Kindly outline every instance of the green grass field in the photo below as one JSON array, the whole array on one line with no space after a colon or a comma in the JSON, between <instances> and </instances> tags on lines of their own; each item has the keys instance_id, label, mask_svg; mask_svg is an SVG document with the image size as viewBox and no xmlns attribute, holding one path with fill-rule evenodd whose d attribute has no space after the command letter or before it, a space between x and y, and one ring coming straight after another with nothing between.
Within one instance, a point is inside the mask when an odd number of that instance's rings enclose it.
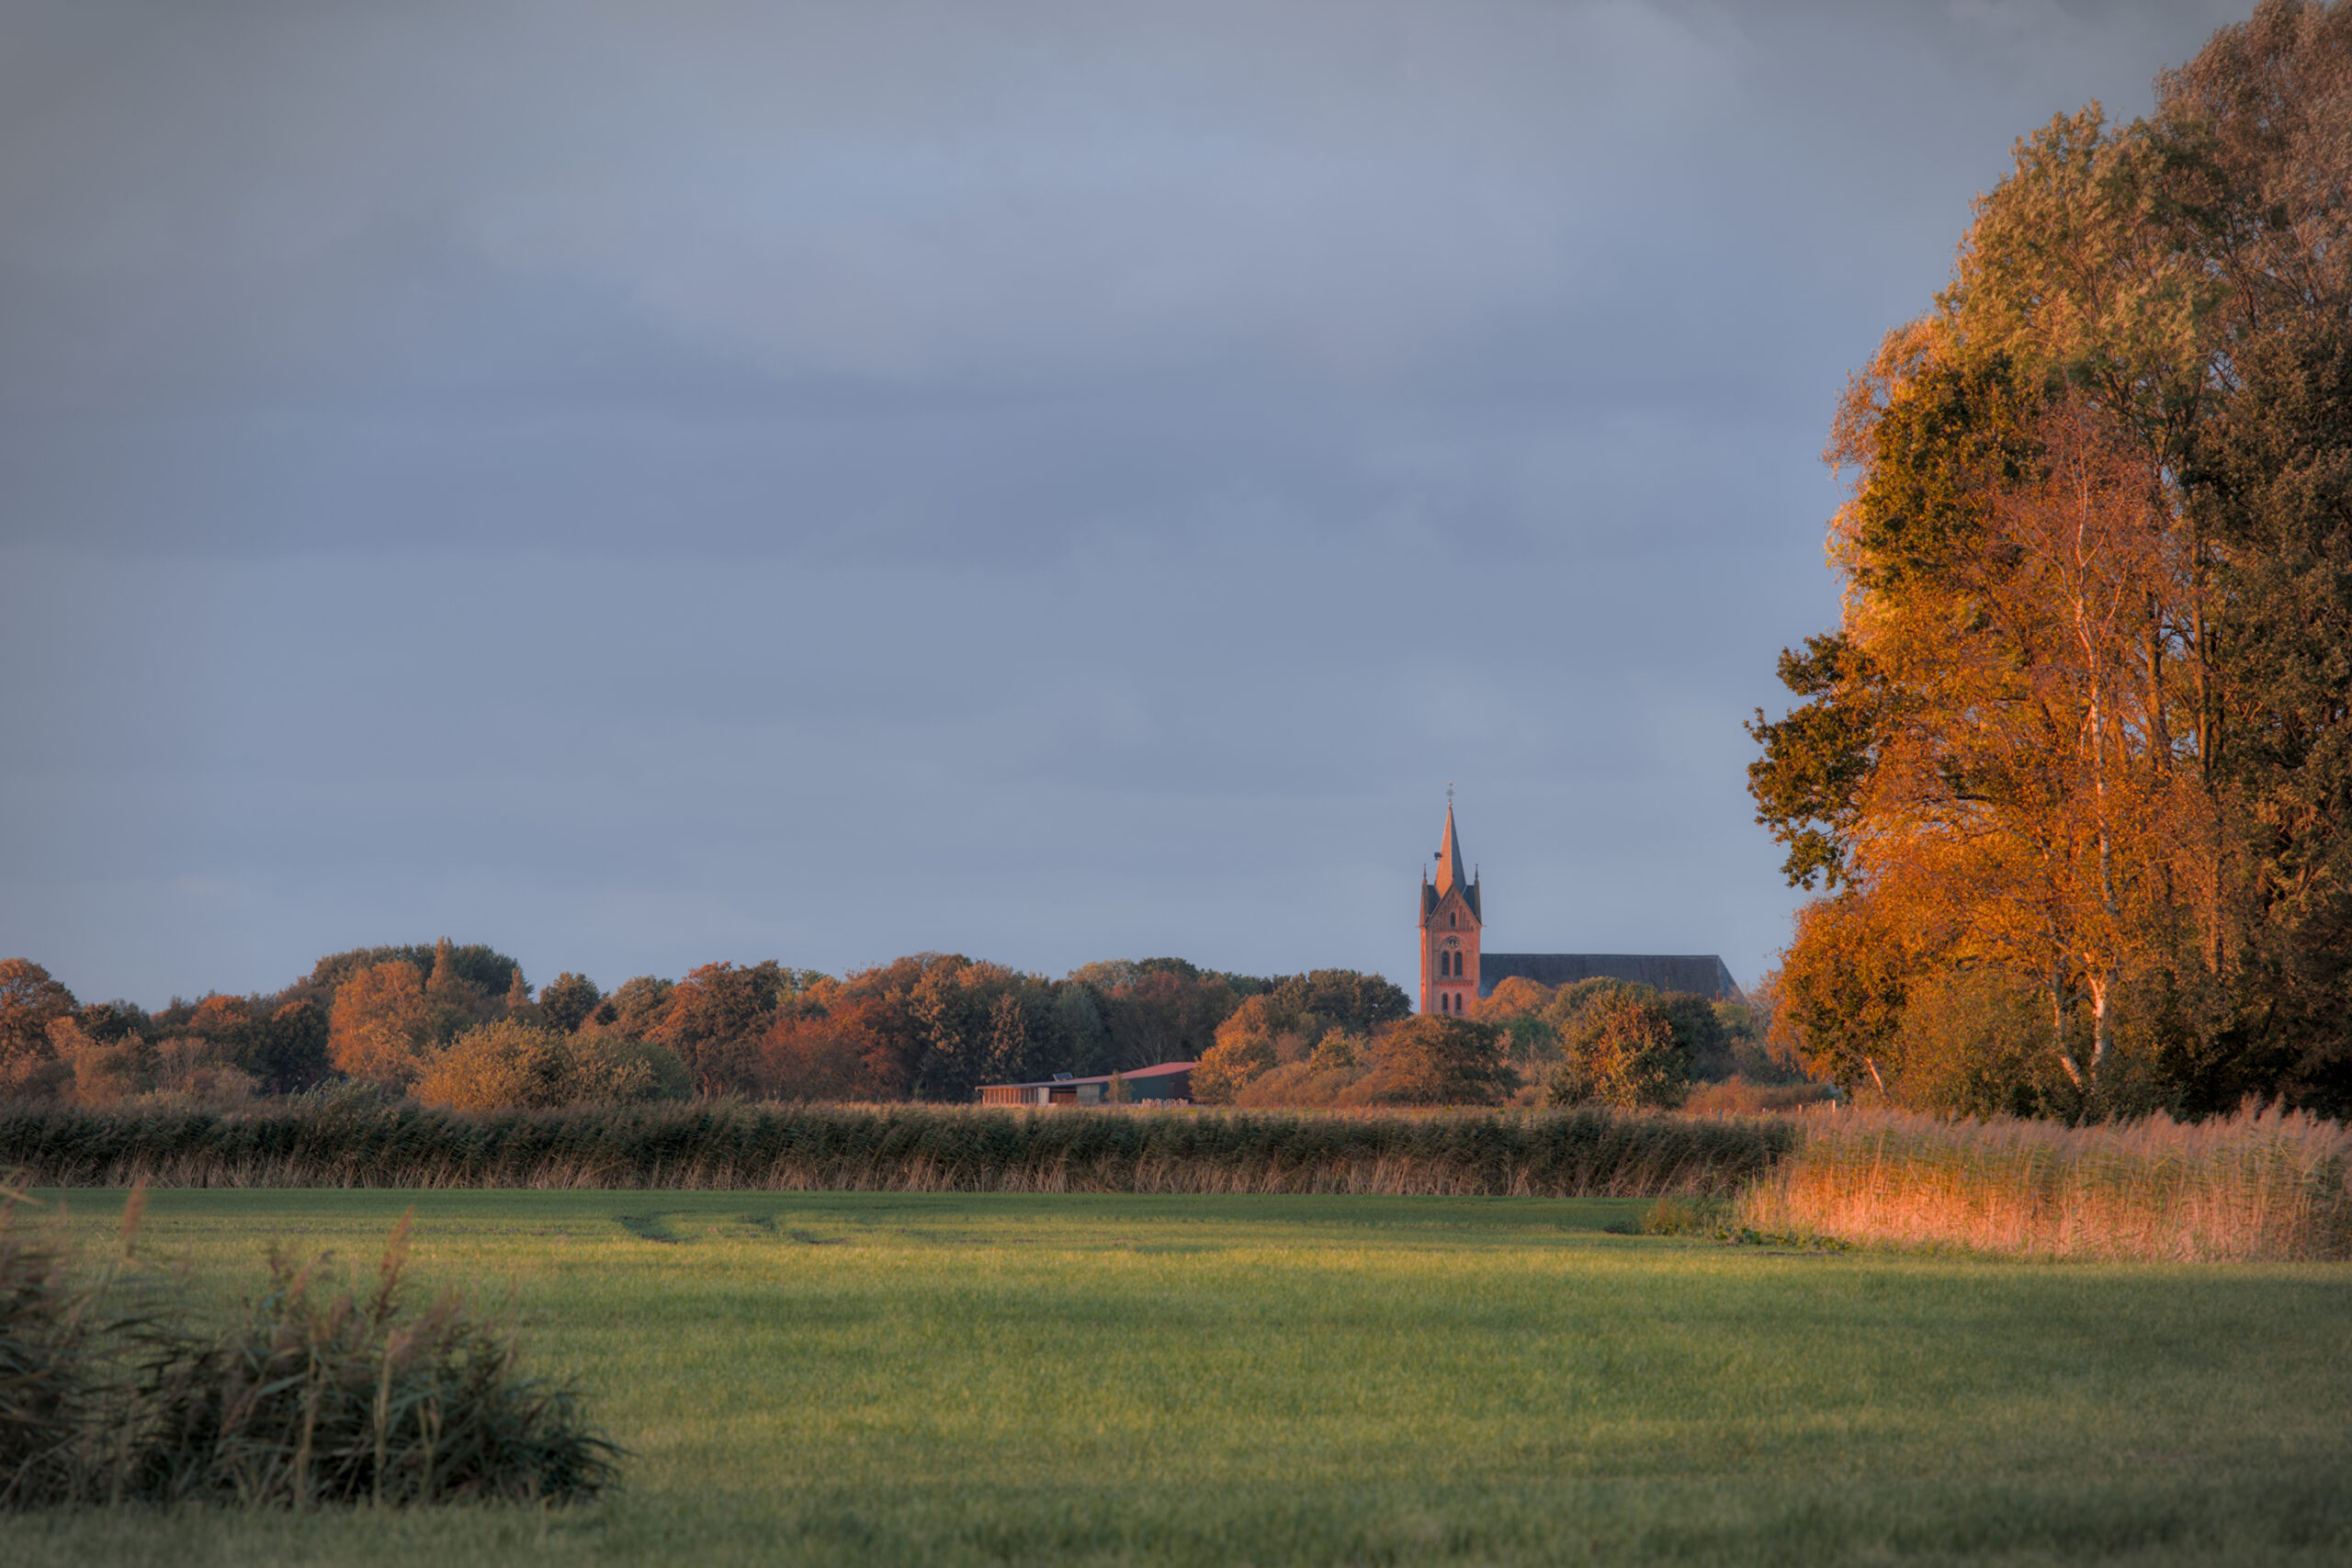
<instances>
[{"instance_id":1,"label":"green grass field","mask_svg":"<svg viewBox=\"0 0 2352 1568\"><path fill-rule=\"evenodd\" d=\"M2341 1562L2352 1558L2352 1271L2341 1266L2086 1266L1785 1250L1607 1234L1643 1205L1611 1201L649 1193L168 1191L153 1195L145 1250L192 1263L200 1290L231 1296L248 1285L270 1240L369 1269L401 1210L417 1211L416 1279L517 1291L537 1367L574 1374L608 1432L631 1450L625 1493L593 1508L258 1517L190 1511L0 1519L0 1561L169 1565L269 1562L1148 1563L1690 1562ZM120 1194L67 1193L78 1227L110 1231Z\"/></svg>"}]
</instances>

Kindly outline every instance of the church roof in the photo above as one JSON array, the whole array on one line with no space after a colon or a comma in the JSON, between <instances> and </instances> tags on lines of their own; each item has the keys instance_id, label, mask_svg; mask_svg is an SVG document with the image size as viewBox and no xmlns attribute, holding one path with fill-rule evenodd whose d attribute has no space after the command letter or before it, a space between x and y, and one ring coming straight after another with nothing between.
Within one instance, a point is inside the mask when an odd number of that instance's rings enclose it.
<instances>
[{"instance_id":1,"label":"church roof","mask_svg":"<svg viewBox=\"0 0 2352 1568\"><path fill-rule=\"evenodd\" d=\"M1552 987L1589 978L1603 977L1652 986L1661 991L1689 992L1725 1000L1743 1000L1744 996L1719 955L1586 954L1483 953L1479 955L1478 995L1488 996L1504 978L1521 976Z\"/></svg>"}]
</instances>

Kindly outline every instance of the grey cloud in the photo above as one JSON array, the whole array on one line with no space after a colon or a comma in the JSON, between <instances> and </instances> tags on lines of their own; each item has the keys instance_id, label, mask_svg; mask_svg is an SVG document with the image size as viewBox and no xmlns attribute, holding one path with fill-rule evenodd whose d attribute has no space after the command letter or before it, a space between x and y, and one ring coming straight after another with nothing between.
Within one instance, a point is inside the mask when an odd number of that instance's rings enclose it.
<instances>
[{"instance_id":1,"label":"grey cloud","mask_svg":"<svg viewBox=\"0 0 2352 1568\"><path fill-rule=\"evenodd\" d=\"M88 994L277 985L332 947L450 931L601 976L769 953L829 968L946 945L1047 969L1148 949L1256 969L1409 963L1403 908L1448 776L1514 946L1719 947L1744 976L1768 961L1791 902L1741 792L1742 715L1774 699L1772 652L1835 615L1818 539L1835 491L1813 458L1843 372L1943 281L1972 195L2000 176L2012 137L2093 96L2125 114L2234 6L2130 4L858 6L102 6L77 0L0 18L0 951L33 953Z\"/></svg>"}]
</instances>

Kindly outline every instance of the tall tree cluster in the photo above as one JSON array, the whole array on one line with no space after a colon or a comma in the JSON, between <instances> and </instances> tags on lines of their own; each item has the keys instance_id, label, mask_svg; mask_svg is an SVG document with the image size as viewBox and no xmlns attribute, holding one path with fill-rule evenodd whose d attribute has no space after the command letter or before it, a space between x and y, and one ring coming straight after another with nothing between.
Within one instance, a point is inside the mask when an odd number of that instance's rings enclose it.
<instances>
[{"instance_id":1,"label":"tall tree cluster","mask_svg":"<svg viewBox=\"0 0 2352 1568\"><path fill-rule=\"evenodd\" d=\"M1850 484L1828 542L1847 591L1839 626L1781 656L1781 676L1798 702L1780 719L1757 714L1750 788L1794 883L1823 894L1803 910L1780 977L1780 1020L1815 1070L1912 1104L2098 1117L2160 1108L2199 1115L2260 1095L2339 1114L2352 1110L2352 1L2269 0L2158 82L2154 113L2120 126L2091 106L2019 141L2011 174L1978 202L1951 286L1851 378L1826 454Z\"/></svg>"}]
</instances>

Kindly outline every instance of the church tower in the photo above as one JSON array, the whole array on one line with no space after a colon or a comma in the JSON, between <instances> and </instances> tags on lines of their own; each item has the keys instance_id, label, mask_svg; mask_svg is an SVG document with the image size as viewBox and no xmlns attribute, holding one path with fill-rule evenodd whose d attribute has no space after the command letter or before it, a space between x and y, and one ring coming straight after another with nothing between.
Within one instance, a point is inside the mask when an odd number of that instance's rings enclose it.
<instances>
[{"instance_id":1,"label":"church tower","mask_svg":"<svg viewBox=\"0 0 2352 1568\"><path fill-rule=\"evenodd\" d=\"M1463 1016L1478 995L1480 933L1483 926L1479 883L1464 874L1449 787L1449 799L1434 882L1425 867L1419 920L1421 942L1420 1011Z\"/></svg>"}]
</instances>

